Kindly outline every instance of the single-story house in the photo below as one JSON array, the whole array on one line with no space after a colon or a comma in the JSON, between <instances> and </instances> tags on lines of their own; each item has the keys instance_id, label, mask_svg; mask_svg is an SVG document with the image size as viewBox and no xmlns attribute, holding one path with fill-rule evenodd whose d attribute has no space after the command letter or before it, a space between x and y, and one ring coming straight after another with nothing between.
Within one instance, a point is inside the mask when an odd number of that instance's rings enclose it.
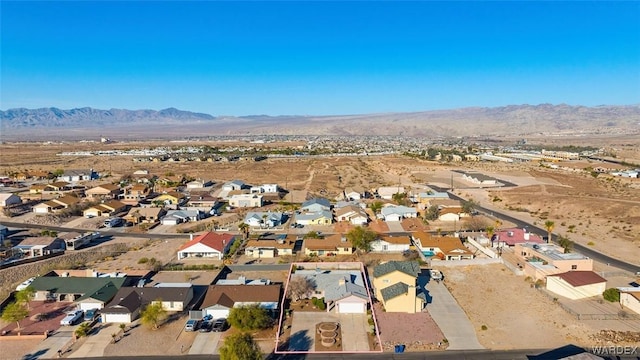
<instances>
[{"instance_id":1,"label":"single-story house","mask_svg":"<svg viewBox=\"0 0 640 360\"><path fill-rule=\"evenodd\" d=\"M371 251L376 252L385 252L392 253L390 252L400 253L409 250L411 245L411 239L409 235L403 236L399 236L381 235L375 240L371 244Z\"/></svg>"},{"instance_id":2,"label":"single-story house","mask_svg":"<svg viewBox=\"0 0 640 360\"><path fill-rule=\"evenodd\" d=\"M353 253L353 247L344 234L334 234L321 239L308 238L304 240L304 251L307 256L314 254L320 256L349 255Z\"/></svg>"},{"instance_id":3,"label":"single-story house","mask_svg":"<svg viewBox=\"0 0 640 360\"><path fill-rule=\"evenodd\" d=\"M212 258L216 260L221 260L236 239L236 235L230 234L220 234L212 232L207 232L196 237L184 244L177 252L178 259L195 258Z\"/></svg>"},{"instance_id":4,"label":"single-story house","mask_svg":"<svg viewBox=\"0 0 640 360\"><path fill-rule=\"evenodd\" d=\"M32 207L32 211L38 214L42 214L53 213L70 207L80 202L78 198L74 196L67 195L61 197L42 202Z\"/></svg>"},{"instance_id":5,"label":"single-story house","mask_svg":"<svg viewBox=\"0 0 640 360\"><path fill-rule=\"evenodd\" d=\"M416 261L389 261L375 266L373 272L373 286L376 298L382 302L386 312L395 312L414 313L421 312L427 302L426 295L417 284L417 279L421 271L420 266Z\"/></svg>"},{"instance_id":6,"label":"single-story house","mask_svg":"<svg viewBox=\"0 0 640 360\"><path fill-rule=\"evenodd\" d=\"M327 305L326 312L333 312L345 314L349 313L366 314L370 300L361 272L358 270L316 269L318 270L298 270L290 276L292 280L298 277L303 277L309 279L311 283L316 285L311 295L323 300Z\"/></svg>"},{"instance_id":7,"label":"single-story house","mask_svg":"<svg viewBox=\"0 0 640 360\"><path fill-rule=\"evenodd\" d=\"M381 214L382 218L386 221L400 221L405 218L417 218L417 209L412 207L391 205L389 204L381 209Z\"/></svg>"},{"instance_id":8,"label":"single-story house","mask_svg":"<svg viewBox=\"0 0 640 360\"><path fill-rule=\"evenodd\" d=\"M349 205L336 210L335 213L336 221L342 222L347 221L354 225L364 225L368 223L368 216L365 210L359 206L353 205Z\"/></svg>"},{"instance_id":9,"label":"single-story house","mask_svg":"<svg viewBox=\"0 0 640 360\"><path fill-rule=\"evenodd\" d=\"M278 193L278 185L276 184L261 184L263 185L256 186L252 186L250 189L250 193Z\"/></svg>"},{"instance_id":10,"label":"single-story house","mask_svg":"<svg viewBox=\"0 0 640 360\"><path fill-rule=\"evenodd\" d=\"M618 289L620 292L620 303L623 307L628 309L640 315L640 287L619 287Z\"/></svg>"},{"instance_id":11,"label":"single-story house","mask_svg":"<svg viewBox=\"0 0 640 360\"><path fill-rule=\"evenodd\" d=\"M83 216L87 217L88 216L101 217L99 216L108 217L113 216L118 213L125 210L127 205L119 201L115 200L112 200L105 203L102 203L86 209L83 212Z\"/></svg>"},{"instance_id":12,"label":"single-story house","mask_svg":"<svg viewBox=\"0 0 640 360\"><path fill-rule=\"evenodd\" d=\"M250 207L259 207L263 206L263 195L255 194L234 194L229 199L229 206L239 208Z\"/></svg>"},{"instance_id":13,"label":"single-story house","mask_svg":"<svg viewBox=\"0 0 640 360\"><path fill-rule=\"evenodd\" d=\"M511 247L519 243L535 243L542 244L546 242L539 236L535 234L527 232L526 229L514 228L510 228L512 229L507 229L496 232L491 240L494 247L507 246Z\"/></svg>"},{"instance_id":14,"label":"single-story house","mask_svg":"<svg viewBox=\"0 0 640 360\"><path fill-rule=\"evenodd\" d=\"M405 193L405 191L404 187L400 186L393 186L389 187L382 187L378 188L377 193L380 197L381 198L387 200L392 200L393 196L394 195L400 193L400 194Z\"/></svg>"},{"instance_id":15,"label":"single-story house","mask_svg":"<svg viewBox=\"0 0 640 360\"><path fill-rule=\"evenodd\" d=\"M198 179L187 183L186 186L187 189L201 189L207 187L209 187L213 185L213 181L210 180Z\"/></svg>"},{"instance_id":16,"label":"single-story house","mask_svg":"<svg viewBox=\"0 0 640 360\"><path fill-rule=\"evenodd\" d=\"M78 277L56 276L36 277L30 286L35 289L34 300L39 301L52 300L60 302L76 302L81 310L86 310L95 308L101 309L111 300L127 280L123 277L116 278L108 277Z\"/></svg>"},{"instance_id":17,"label":"single-story house","mask_svg":"<svg viewBox=\"0 0 640 360\"><path fill-rule=\"evenodd\" d=\"M280 212L248 212L244 219L244 223L252 227L271 228L281 226L285 218L284 214Z\"/></svg>"},{"instance_id":18,"label":"single-story house","mask_svg":"<svg viewBox=\"0 0 640 360\"><path fill-rule=\"evenodd\" d=\"M14 194L10 193L0 193L0 208L9 207L20 204L22 203L22 199L18 196Z\"/></svg>"},{"instance_id":19,"label":"single-story house","mask_svg":"<svg viewBox=\"0 0 640 360\"><path fill-rule=\"evenodd\" d=\"M222 185L222 190L227 192L241 190L247 187L247 186L243 181L239 180L233 180L231 181L226 183Z\"/></svg>"},{"instance_id":20,"label":"single-story house","mask_svg":"<svg viewBox=\"0 0 640 360\"><path fill-rule=\"evenodd\" d=\"M67 170L60 176L58 178L59 181L74 182L92 180L99 179L99 174L92 169L87 170Z\"/></svg>"},{"instance_id":21,"label":"single-story house","mask_svg":"<svg viewBox=\"0 0 640 360\"><path fill-rule=\"evenodd\" d=\"M464 217L469 216L462 209L461 207L451 207L449 208L444 208L439 211L438 221L459 221Z\"/></svg>"},{"instance_id":22,"label":"single-story house","mask_svg":"<svg viewBox=\"0 0 640 360\"><path fill-rule=\"evenodd\" d=\"M307 212L314 213L326 211L331 211L331 205L329 200L324 198L315 198L306 201L302 203L300 210L302 212Z\"/></svg>"},{"instance_id":23,"label":"single-story house","mask_svg":"<svg viewBox=\"0 0 640 360\"><path fill-rule=\"evenodd\" d=\"M246 306L256 306L268 310L273 317L278 313L281 294L281 285L277 284L271 285L210 285L202 302L201 309L204 315L211 315L214 319L223 318L227 318L231 309Z\"/></svg>"},{"instance_id":24,"label":"single-story house","mask_svg":"<svg viewBox=\"0 0 640 360\"><path fill-rule=\"evenodd\" d=\"M85 195L90 198L97 199L117 199L121 193L121 189L119 185L111 184L103 184L92 188L85 191Z\"/></svg>"},{"instance_id":25,"label":"single-story house","mask_svg":"<svg viewBox=\"0 0 640 360\"><path fill-rule=\"evenodd\" d=\"M459 238L447 236L434 236L423 231L420 231L413 233L413 239L417 246L423 254L429 254L437 257L443 260L455 260L472 259L476 256L471 251L467 249Z\"/></svg>"},{"instance_id":26,"label":"single-story house","mask_svg":"<svg viewBox=\"0 0 640 360\"><path fill-rule=\"evenodd\" d=\"M166 213L166 209L159 207L135 207L130 209L128 213L124 218L127 220L137 224L140 223L153 223L158 222Z\"/></svg>"},{"instance_id":27,"label":"single-story house","mask_svg":"<svg viewBox=\"0 0 640 360\"><path fill-rule=\"evenodd\" d=\"M30 194L42 194L47 188L47 184L34 184L30 186L29 191Z\"/></svg>"},{"instance_id":28,"label":"single-story house","mask_svg":"<svg viewBox=\"0 0 640 360\"><path fill-rule=\"evenodd\" d=\"M245 247L245 255L249 257L258 258L272 258L285 255L293 255L293 250L295 246L297 235L277 234L275 235L267 235L255 240L249 240Z\"/></svg>"},{"instance_id":29,"label":"single-story house","mask_svg":"<svg viewBox=\"0 0 640 360\"><path fill-rule=\"evenodd\" d=\"M65 250L65 244L64 240L56 236L55 237L49 236L41 236L37 237L29 237L24 239L17 245L13 247L14 252L21 252L26 257L30 258L48 255L52 253L60 252Z\"/></svg>"},{"instance_id":30,"label":"single-story house","mask_svg":"<svg viewBox=\"0 0 640 360\"><path fill-rule=\"evenodd\" d=\"M210 194L206 193L194 193L192 192L189 200L187 204L188 207L200 207L213 208L217 206L220 202L218 197L215 197Z\"/></svg>"},{"instance_id":31,"label":"single-story house","mask_svg":"<svg viewBox=\"0 0 640 360\"><path fill-rule=\"evenodd\" d=\"M592 271L570 271L564 273L556 274L547 276L546 289L551 292L570 299L575 300L597 296L602 294L606 288L606 280L596 273Z\"/></svg>"},{"instance_id":32,"label":"single-story house","mask_svg":"<svg viewBox=\"0 0 640 360\"><path fill-rule=\"evenodd\" d=\"M46 185L45 192L61 192L70 190L72 186L73 185L65 181L58 181Z\"/></svg>"},{"instance_id":33,"label":"single-story house","mask_svg":"<svg viewBox=\"0 0 640 360\"><path fill-rule=\"evenodd\" d=\"M161 302L163 309L169 312L178 312L186 310L193 297L193 287L189 284L180 284L180 286L140 287L123 287L117 292L112 301L103 308L100 312L103 323L130 323L137 319L144 307L155 302Z\"/></svg>"},{"instance_id":34,"label":"single-story house","mask_svg":"<svg viewBox=\"0 0 640 360\"><path fill-rule=\"evenodd\" d=\"M158 202L159 203L161 202L166 205L181 205L187 200L185 194L175 191L171 191L166 193L161 194L154 198L154 202Z\"/></svg>"},{"instance_id":35,"label":"single-story house","mask_svg":"<svg viewBox=\"0 0 640 360\"><path fill-rule=\"evenodd\" d=\"M202 219L206 218L206 214L199 210L169 210L166 214L161 220L162 225L176 225L183 222L194 221L198 221Z\"/></svg>"},{"instance_id":36,"label":"single-story house","mask_svg":"<svg viewBox=\"0 0 640 360\"><path fill-rule=\"evenodd\" d=\"M333 217L330 211L324 211L318 212L309 212L295 215L295 223L302 225L327 225L333 223Z\"/></svg>"}]
</instances>

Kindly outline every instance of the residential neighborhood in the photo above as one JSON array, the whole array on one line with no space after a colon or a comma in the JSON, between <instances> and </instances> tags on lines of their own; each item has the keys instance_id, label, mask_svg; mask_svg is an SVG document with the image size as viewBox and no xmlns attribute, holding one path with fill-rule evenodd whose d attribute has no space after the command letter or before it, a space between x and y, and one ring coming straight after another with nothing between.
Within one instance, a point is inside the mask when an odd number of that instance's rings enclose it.
<instances>
[{"instance_id":1,"label":"residential neighborhood","mask_svg":"<svg viewBox=\"0 0 640 360\"><path fill-rule=\"evenodd\" d=\"M239 331L236 312L263 311L269 325L263 330L269 339L259 343L264 351L282 354L327 352L393 352L399 341L410 345L407 351L478 348L482 330L473 330L462 308L447 288L460 276L457 270L501 266L540 294L558 302L570 315L586 304L597 303L609 291L617 291L616 302L625 315L616 314L615 307L607 308L610 315L637 322L639 297L633 280L625 283L603 272L592 258L573 251L564 243L549 243L545 233L498 220L475 210L476 203L459 200L449 191L407 184L366 189L345 187L339 197L313 196L294 204L286 201L289 189L278 183L252 184L240 179L164 178L141 171L124 182L109 182L91 169L91 181L69 173L52 183L35 179L26 191L3 196L5 208L17 210L16 217L29 216L34 224L59 215L78 228L63 232L45 230L16 236L5 226L1 236L14 240L3 248L3 266L13 267L95 249L131 234L168 240L148 240L130 254L150 246L167 261L141 255L132 257L127 266L109 268L114 271L64 269L27 279L30 284L18 287L34 289L28 307L51 315L46 321L33 322L30 316L2 329L5 337L45 328L42 347L54 341L60 317L79 311L89 315L87 324L102 333L109 327L126 329L119 335L102 334L98 345L89 345L69 331L64 344L79 354L114 351L118 343L130 341L122 336L148 336L136 327L147 322L146 309L157 308L165 319L150 323L154 331L171 331L188 354L218 353L226 337ZM462 323L453 328L447 323L443 307L455 307ZM418 324L415 331L391 330L397 324ZM473 184L489 186L488 179L473 173ZM475 334L465 335L466 343L457 334L465 329ZM47 356L56 357L58 353L47 350ZM300 334L319 334L316 338ZM174 245L163 250L170 240Z\"/></svg>"}]
</instances>

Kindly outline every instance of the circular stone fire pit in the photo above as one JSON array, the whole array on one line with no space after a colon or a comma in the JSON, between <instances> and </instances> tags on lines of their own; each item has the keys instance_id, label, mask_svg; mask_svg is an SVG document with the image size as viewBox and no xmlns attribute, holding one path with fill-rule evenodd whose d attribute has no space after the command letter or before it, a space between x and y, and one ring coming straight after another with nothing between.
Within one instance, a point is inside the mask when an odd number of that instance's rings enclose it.
<instances>
[{"instance_id":1,"label":"circular stone fire pit","mask_svg":"<svg viewBox=\"0 0 640 360\"><path fill-rule=\"evenodd\" d=\"M338 328L338 323L328 322L326 323L322 323L318 326L321 332L328 331L335 332Z\"/></svg>"},{"instance_id":2,"label":"circular stone fire pit","mask_svg":"<svg viewBox=\"0 0 640 360\"><path fill-rule=\"evenodd\" d=\"M321 344L326 347L329 347L335 344L336 340L333 338L322 338L321 340Z\"/></svg>"}]
</instances>

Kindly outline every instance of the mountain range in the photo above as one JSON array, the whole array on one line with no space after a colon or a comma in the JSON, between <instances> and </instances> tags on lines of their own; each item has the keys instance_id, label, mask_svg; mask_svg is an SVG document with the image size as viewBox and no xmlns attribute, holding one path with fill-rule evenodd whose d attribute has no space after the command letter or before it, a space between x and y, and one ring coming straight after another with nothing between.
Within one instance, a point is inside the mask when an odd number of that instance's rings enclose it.
<instances>
[{"instance_id":1,"label":"mountain range","mask_svg":"<svg viewBox=\"0 0 640 360\"><path fill-rule=\"evenodd\" d=\"M161 138L186 136L245 135L371 135L388 136L392 135L424 137L498 136L609 134L627 135L640 133L640 105L602 106L591 107L581 106L541 104L537 105L515 105L488 108L478 107L405 113L320 116L272 116L262 115L240 116L216 116L170 108L158 111L154 110L96 109L88 107L65 110L54 108L27 109L21 108L0 111L0 128L3 141L57 138L69 139L100 135L115 138Z\"/></svg>"}]
</instances>

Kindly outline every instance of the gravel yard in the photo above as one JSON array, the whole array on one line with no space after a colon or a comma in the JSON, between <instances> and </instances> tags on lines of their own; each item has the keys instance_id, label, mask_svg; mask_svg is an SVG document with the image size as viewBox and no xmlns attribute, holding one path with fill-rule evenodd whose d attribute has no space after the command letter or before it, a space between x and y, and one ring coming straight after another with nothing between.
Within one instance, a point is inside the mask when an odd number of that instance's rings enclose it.
<instances>
[{"instance_id":1,"label":"gravel yard","mask_svg":"<svg viewBox=\"0 0 640 360\"><path fill-rule=\"evenodd\" d=\"M414 314L400 313L389 313L384 311L380 303L375 303L374 308L384 351L393 351L395 345L403 343L408 351L441 350L447 347L442 341L445 337L428 312L422 312Z\"/></svg>"}]
</instances>

